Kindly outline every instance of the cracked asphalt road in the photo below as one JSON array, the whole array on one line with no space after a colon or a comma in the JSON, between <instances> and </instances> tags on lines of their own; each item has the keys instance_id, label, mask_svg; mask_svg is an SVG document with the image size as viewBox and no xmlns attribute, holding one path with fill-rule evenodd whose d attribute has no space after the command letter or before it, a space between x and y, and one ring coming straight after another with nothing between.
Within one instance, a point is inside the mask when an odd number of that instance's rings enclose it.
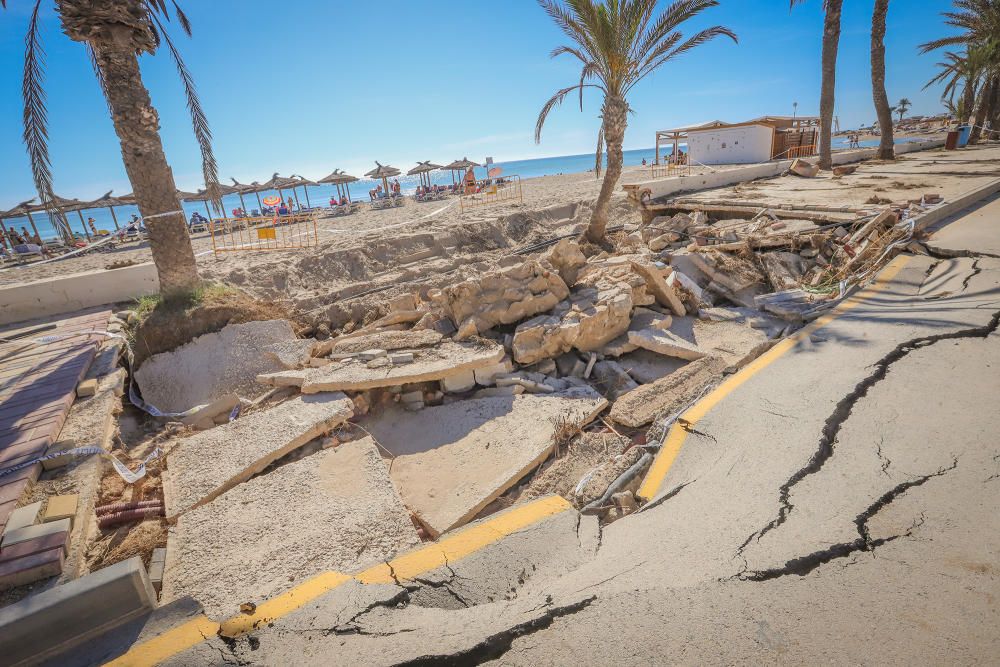
<instances>
[{"instance_id":1,"label":"cracked asphalt road","mask_svg":"<svg viewBox=\"0 0 1000 667\"><path fill-rule=\"evenodd\" d=\"M914 256L887 285L744 383L697 423L655 499L639 513L600 529L593 518L566 512L551 517L469 557L413 581L374 586L350 582L251 635L224 642L218 638L176 656L169 664L491 664L514 665L716 663L986 663L1000 655L1000 437L1000 259L975 254L984 237L1000 247L1000 199L993 199L948 226L947 257ZM974 222L963 246L964 218Z\"/></svg>"}]
</instances>

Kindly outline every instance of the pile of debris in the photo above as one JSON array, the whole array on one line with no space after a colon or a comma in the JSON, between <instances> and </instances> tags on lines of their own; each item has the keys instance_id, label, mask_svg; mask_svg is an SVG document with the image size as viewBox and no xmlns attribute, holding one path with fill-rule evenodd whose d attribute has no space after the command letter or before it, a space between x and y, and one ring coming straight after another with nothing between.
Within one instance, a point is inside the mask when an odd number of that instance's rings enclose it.
<instances>
[{"instance_id":1,"label":"pile of debris","mask_svg":"<svg viewBox=\"0 0 1000 667\"><path fill-rule=\"evenodd\" d=\"M918 199L865 209L831 208L794 209L788 206L759 206L678 202L645 206L643 213L645 223L628 235L631 242L668 255L670 264L681 264L688 275L698 280L711 299L720 299L770 313L795 324L814 318L854 286L867 282L892 258L894 252L913 243L916 232L914 218L943 200L938 194L926 194Z\"/></svg>"},{"instance_id":2,"label":"pile of debris","mask_svg":"<svg viewBox=\"0 0 1000 667\"><path fill-rule=\"evenodd\" d=\"M611 521L636 509L633 493L659 444L646 431L656 432L710 388L798 327L846 281L861 280L912 234L906 222L919 207L856 212L671 204L645 208L643 224L627 226L614 253L562 238L539 254L513 257L455 284L435 283L388 300L375 321L322 339L299 339L284 320L235 324L148 359L135 374L146 400L162 403L194 432L165 446L164 508L171 525L164 571L165 597L193 596L223 614L255 590L273 594L294 585L278 573L359 570L518 501L556 491L583 510ZM308 528L290 520L300 504L311 507ZM234 561L228 551L244 543L256 546Z\"/></svg>"}]
</instances>

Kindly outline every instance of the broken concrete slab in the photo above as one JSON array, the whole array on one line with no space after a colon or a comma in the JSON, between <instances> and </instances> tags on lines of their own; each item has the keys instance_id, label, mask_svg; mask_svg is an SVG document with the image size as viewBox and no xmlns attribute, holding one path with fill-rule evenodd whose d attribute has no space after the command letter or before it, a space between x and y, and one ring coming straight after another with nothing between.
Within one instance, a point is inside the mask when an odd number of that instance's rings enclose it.
<instances>
[{"instance_id":1,"label":"broken concrete slab","mask_svg":"<svg viewBox=\"0 0 1000 667\"><path fill-rule=\"evenodd\" d=\"M649 329L628 332L628 341L636 346L667 356L675 357L691 361L704 357L707 353L701 348L669 330Z\"/></svg>"},{"instance_id":2,"label":"broken concrete slab","mask_svg":"<svg viewBox=\"0 0 1000 667\"><path fill-rule=\"evenodd\" d=\"M407 350L415 348L431 346L440 343L443 337L441 333L430 329L415 329L402 331L386 331L333 340L331 350L338 354L354 354L373 349L380 349L388 351L399 350Z\"/></svg>"},{"instance_id":3,"label":"broken concrete slab","mask_svg":"<svg viewBox=\"0 0 1000 667\"><path fill-rule=\"evenodd\" d=\"M790 252L776 251L774 252L760 253L758 256L770 283L774 289L778 291L797 288L806 270L806 263L799 254Z\"/></svg>"},{"instance_id":4,"label":"broken concrete slab","mask_svg":"<svg viewBox=\"0 0 1000 667\"><path fill-rule=\"evenodd\" d=\"M347 360L319 368L263 374L257 377L259 383L271 386L290 386L299 387L303 393L310 394L329 391L355 391L442 379L466 371L490 366L503 360L505 352L504 347L484 339L477 339L473 341L459 342L447 340L434 347L417 349L412 363L395 366L390 364L377 368L369 368L365 364Z\"/></svg>"},{"instance_id":5,"label":"broken concrete slab","mask_svg":"<svg viewBox=\"0 0 1000 667\"><path fill-rule=\"evenodd\" d=\"M616 360L638 384L646 384L651 383L674 372L689 362L675 357L668 357L643 349L637 349L621 356Z\"/></svg>"},{"instance_id":6,"label":"broken concrete slab","mask_svg":"<svg viewBox=\"0 0 1000 667\"><path fill-rule=\"evenodd\" d=\"M261 602L290 589L311 576L332 571L352 573L391 559L398 553L419 544L417 533L388 475L387 468L370 436L289 463L227 491L210 504L185 513L170 530L163 584L164 602L191 595L204 605L206 613L215 619L238 615L241 602Z\"/></svg>"},{"instance_id":7,"label":"broken concrete slab","mask_svg":"<svg viewBox=\"0 0 1000 667\"><path fill-rule=\"evenodd\" d=\"M272 355L284 368L300 368L307 365L318 342L313 339L295 339L281 341L267 345L264 349L266 353Z\"/></svg>"},{"instance_id":8,"label":"broken concrete slab","mask_svg":"<svg viewBox=\"0 0 1000 667\"><path fill-rule=\"evenodd\" d=\"M549 456L553 447L553 435L558 419L581 425L591 422L608 403L590 387L574 387L562 392L540 395L527 394L467 400L436 407L429 407L418 413L410 414L390 407L381 418L366 425L378 442L395 455L390 474L404 501L434 537L473 519L485 506L512 486Z\"/></svg>"},{"instance_id":9,"label":"broken concrete slab","mask_svg":"<svg viewBox=\"0 0 1000 667\"><path fill-rule=\"evenodd\" d=\"M578 243L570 239L561 239L547 252L542 256L541 263L547 268L551 268L557 272L567 286L572 287L575 283L581 268L587 264L587 259L580 249Z\"/></svg>"},{"instance_id":10,"label":"broken concrete slab","mask_svg":"<svg viewBox=\"0 0 1000 667\"><path fill-rule=\"evenodd\" d=\"M632 262L632 267L646 282L647 289L656 299L657 303L670 309L673 314L679 316L686 316L686 309L675 291L666 281L660 270L654 265L643 262Z\"/></svg>"},{"instance_id":11,"label":"broken concrete slab","mask_svg":"<svg viewBox=\"0 0 1000 667\"><path fill-rule=\"evenodd\" d=\"M638 387L637 383L632 379L623 366L613 360L605 360L596 363L589 381L609 400L615 400L620 396Z\"/></svg>"},{"instance_id":12,"label":"broken concrete slab","mask_svg":"<svg viewBox=\"0 0 1000 667\"><path fill-rule=\"evenodd\" d=\"M240 405L240 398L234 394L228 394L222 396L208 404L199 408L192 413L182 417L180 421L186 425L195 425L207 420L211 420L220 415L229 415L236 406Z\"/></svg>"},{"instance_id":13,"label":"broken concrete slab","mask_svg":"<svg viewBox=\"0 0 1000 667\"><path fill-rule=\"evenodd\" d=\"M183 412L194 406L207 404L226 394L235 393L248 399L264 393L254 380L258 374L276 371L285 368L274 355L261 353L268 345L296 339L290 323L284 320L269 320L227 325L221 331L200 336L189 343L171 351L154 355L146 360L135 372L135 378L146 401L164 412Z\"/></svg>"},{"instance_id":14,"label":"broken concrete slab","mask_svg":"<svg viewBox=\"0 0 1000 667\"><path fill-rule=\"evenodd\" d=\"M234 421L180 440L168 454L168 467L162 474L165 504L169 517L210 502L229 489L263 470L272 462L349 419L353 414L353 402L342 393L332 392L311 396L299 396L266 410L247 414Z\"/></svg>"},{"instance_id":15,"label":"broken concrete slab","mask_svg":"<svg viewBox=\"0 0 1000 667\"><path fill-rule=\"evenodd\" d=\"M512 266L476 277L431 293L430 297L435 306L444 311L459 329L459 339L482 333L499 324L512 324L526 318L549 310L569 295L569 289L559 274L544 267L535 259L524 261Z\"/></svg>"},{"instance_id":16,"label":"broken concrete slab","mask_svg":"<svg viewBox=\"0 0 1000 667\"><path fill-rule=\"evenodd\" d=\"M659 417L677 413L698 397L705 388L715 381L722 373L726 366L724 361L715 357L703 357L652 383L643 385L620 397L613 405L609 415L612 420L625 426L636 428L646 425Z\"/></svg>"},{"instance_id":17,"label":"broken concrete slab","mask_svg":"<svg viewBox=\"0 0 1000 667\"><path fill-rule=\"evenodd\" d=\"M544 359L556 357L573 349L584 351L597 351L628 329L633 305L633 289L628 283L619 282L600 287L585 287L575 289L571 299L560 303L551 314L538 316L518 325L512 343L512 350L515 361L521 364L532 364Z\"/></svg>"}]
</instances>

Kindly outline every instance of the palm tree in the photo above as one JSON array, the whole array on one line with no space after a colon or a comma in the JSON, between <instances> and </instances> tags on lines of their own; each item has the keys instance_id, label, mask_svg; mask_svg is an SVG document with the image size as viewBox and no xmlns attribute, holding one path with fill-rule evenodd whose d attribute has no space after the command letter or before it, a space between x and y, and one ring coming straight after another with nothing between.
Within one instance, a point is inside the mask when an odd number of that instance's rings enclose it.
<instances>
[{"instance_id":1,"label":"palm tree","mask_svg":"<svg viewBox=\"0 0 1000 667\"><path fill-rule=\"evenodd\" d=\"M149 233L152 253L162 291L166 294L191 290L199 280L185 220L170 167L167 163L159 133L159 120L141 77L138 60L140 54L153 53L164 43L176 65L184 87L196 137L200 145L206 188L218 198L217 168L211 145L211 134L191 76L164 26L171 19L164 0L54 0L63 30L72 39L86 45L120 142L124 164ZM47 123L38 18L41 0L36 0L28 28L23 82L24 112L24 137L32 167L35 186L43 203L50 204L53 200L52 176L47 143ZM174 0L174 15L187 35L192 34L188 20Z\"/></svg>"},{"instance_id":2,"label":"palm tree","mask_svg":"<svg viewBox=\"0 0 1000 667\"><path fill-rule=\"evenodd\" d=\"M821 78L820 115L821 119L820 134L820 169L832 169L832 129L835 101L835 82L837 57L841 24L842 0L824 0L824 28L821 61ZM790 0L791 8L805 0Z\"/></svg>"},{"instance_id":3,"label":"palm tree","mask_svg":"<svg viewBox=\"0 0 1000 667\"><path fill-rule=\"evenodd\" d=\"M979 49L973 49L959 54L952 52L945 52L943 61L935 64L940 71L922 88L924 89L944 81L945 86L942 92L942 101L962 123L966 122L971 114L974 106L984 68L984 60ZM962 93L957 104L953 101L960 88Z\"/></svg>"},{"instance_id":4,"label":"palm tree","mask_svg":"<svg viewBox=\"0 0 1000 667\"><path fill-rule=\"evenodd\" d=\"M892 116L885 87L885 55L884 38L886 30L886 18L889 4L889 0L876 0L872 17L871 46L871 72L873 100L877 115L880 129L880 142L876 157L883 160L894 160L894 142Z\"/></svg>"},{"instance_id":5,"label":"palm tree","mask_svg":"<svg viewBox=\"0 0 1000 667\"><path fill-rule=\"evenodd\" d=\"M894 108L899 114L899 122L901 123L906 112L913 104L905 97L900 99L897 103Z\"/></svg>"},{"instance_id":6,"label":"palm tree","mask_svg":"<svg viewBox=\"0 0 1000 667\"><path fill-rule=\"evenodd\" d=\"M719 5L718 0L676 0L654 19L657 0L567 0L565 6L556 0L539 0L539 4L572 42L571 46L559 46L550 53L552 57L567 54L579 60L582 66L579 83L559 90L542 107L536 122L535 141L540 144L542 129L549 112L571 93L577 90L582 112L584 88L600 89L604 96L601 113L602 123L598 135L596 160L598 172L605 143L607 148L607 169L586 235L591 242L599 242L604 238L611 198L622 170L622 145L630 108L626 98L634 86L665 63L719 36L727 36L737 42L736 35L729 28L714 26L700 31L685 40L679 29L683 23L707 9Z\"/></svg>"},{"instance_id":7,"label":"palm tree","mask_svg":"<svg viewBox=\"0 0 1000 667\"><path fill-rule=\"evenodd\" d=\"M920 47L920 52L925 53L948 46L962 45L971 54L973 50L978 50L983 62L978 93L974 103L973 126L968 143L977 144L987 118L995 122L998 110L997 91L1000 86L1000 3L996 0L953 0L954 11L943 13L945 25L960 30L958 34L924 43Z\"/></svg>"}]
</instances>

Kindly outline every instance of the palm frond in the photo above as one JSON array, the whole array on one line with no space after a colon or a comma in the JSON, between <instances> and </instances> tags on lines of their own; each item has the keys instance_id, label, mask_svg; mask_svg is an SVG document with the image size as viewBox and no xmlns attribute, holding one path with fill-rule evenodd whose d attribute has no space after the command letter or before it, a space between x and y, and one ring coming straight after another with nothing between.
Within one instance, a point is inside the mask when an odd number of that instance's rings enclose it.
<instances>
[{"instance_id":1,"label":"palm frond","mask_svg":"<svg viewBox=\"0 0 1000 667\"><path fill-rule=\"evenodd\" d=\"M38 19L41 0L36 0L29 21L28 29L25 39L25 57L22 84L23 112L23 130L22 137L26 147L32 172L33 181L41 203L45 206L51 220L61 235L65 237L65 226L53 205L54 198L52 173L48 145L47 112L44 84L45 65L43 49L41 45Z\"/></svg>"},{"instance_id":2,"label":"palm frond","mask_svg":"<svg viewBox=\"0 0 1000 667\"><path fill-rule=\"evenodd\" d=\"M212 145L212 135L208 120L203 108L192 76L175 45L159 19L155 14L150 14L151 19L159 28L163 41L167 46L182 82L184 88L187 107L191 116L193 129L201 152L203 175L207 192L218 209L219 192L218 169Z\"/></svg>"},{"instance_id":3,"label":"palm frond","mask_svg":"<svg viewBox=\"0 0 1000 667\"><path fill-rule=\"evenodd\" d=\"M557 91L543 106L536 121L535 134L535 139L536 143L540 143L541 136L541 132L547 117L553 108L561 104L564 98L571 92L580 87L580 83Z\"/></svg>"},{"instance_id":4,"label":"palm frond","mask_svg":"<svg viewBox=\"0 0 1000 667\"><path fill-rule=\"evenodd\" d=\"M192 30L190 22L185 13L181 9L176 1L177 0L172 0L173 7L179 23L181 24L182 29L189 37L192 36Z\"/></svg>"}]
</instances>

